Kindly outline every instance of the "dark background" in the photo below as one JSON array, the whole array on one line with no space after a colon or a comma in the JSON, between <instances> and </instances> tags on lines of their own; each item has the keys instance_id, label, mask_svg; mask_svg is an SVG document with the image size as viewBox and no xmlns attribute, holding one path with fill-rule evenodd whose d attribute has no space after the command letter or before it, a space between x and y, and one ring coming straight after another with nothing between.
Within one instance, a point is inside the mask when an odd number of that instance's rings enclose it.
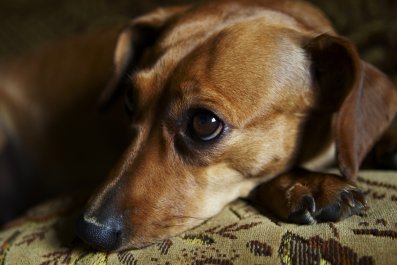
<instances>
[{"instance_id":1,"label":"dark background","mask_svg":"<svg viewBox=\"0 0 397 265\"><path fill-rule=\"evenodd\" d=\"M125 0L72 0L64 1L42 0L0 0L0 59L38 45L43 42L76 33L96 30L123 23L132 17L143 13L158 6L186 3L193 1L173 0L147 0L143 1ZM356 43L363 58L373 63L390 75L395 83L397 82L397 1L391 0L334 0L330 1L324 0L310 0L323 10L331 19L340 34L348 37Z\"/></svg>"},{"instance_id":2,"label":"dark background","mask_svg":"<svg viewBox=\"0 0 397 265\"><path fill-rule=\"evenodd\" d=\"M67 35L102 29L126 22L131 17L136 16L158 6L170 5L191 2L187 0L147 0L143 1L131 0L70 0L64 1L42 0L0 0L0 59L4 59L11 55L16 54L50 40L57 39ZM340 34L348 37L356 43L362 58L374 64L391 76L392 80L397 84L397 0L311 0L328 15Z\"/></svg>"},{"instance_id":3,"label":"dark background","mask_svg":"<svg viewBox=\"0 0 397 265\"><path fill-rule=\"evenodd\" d=\"M192 0L65 0L61 1L47 0L0 0L0 61L7 59L50 41L78 33L97 31L124 24L133 17L146 12L159 6L188 3ZM363 59L374 64L390 76L394 83L397 84L397 0L309 0L321 8L329 17L340 34L349 38L356 44ZM4 201L1 209L4 216L4 202L6 205L10 202Z\"/></svg>"}]
</instances>

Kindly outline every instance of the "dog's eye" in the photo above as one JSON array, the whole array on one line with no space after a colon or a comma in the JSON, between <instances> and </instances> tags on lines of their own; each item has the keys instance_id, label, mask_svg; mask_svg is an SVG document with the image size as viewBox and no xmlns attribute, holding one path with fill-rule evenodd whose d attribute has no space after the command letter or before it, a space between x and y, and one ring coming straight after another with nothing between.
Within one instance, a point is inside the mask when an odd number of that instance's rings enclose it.
<instances>
[{"instance_id":1,"label":"dog's eye","mask_svg":"<svg viewBox=\"0 0 397 265\"><path fill-rule=\"evenodd\" d=\"M223 122L214 114L209 111L204 110L196 113L191 120L191 132L193 136L203 141L208 141L214 139L222 133L224 126Z\"/></svg>"}]
</instances>

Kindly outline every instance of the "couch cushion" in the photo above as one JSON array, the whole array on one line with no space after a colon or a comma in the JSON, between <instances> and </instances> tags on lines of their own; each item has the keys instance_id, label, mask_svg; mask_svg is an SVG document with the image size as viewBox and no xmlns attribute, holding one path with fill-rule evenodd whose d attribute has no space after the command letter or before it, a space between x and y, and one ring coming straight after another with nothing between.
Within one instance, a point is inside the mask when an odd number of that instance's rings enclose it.
<instances>
[{"instance_id":1,"label":"couch cushion","mask_svg":"<svg viewBox=\"0 0 397 265\"><path fill-rule=\"evenodd\" d=\"M238 200L230 204L219 214L198 227L182 234L142 249L125 251L117 253L103 253L94 251L88 248L75 237L73 231L74 224L81 202L77 199L63 198L38 206L0 232L0 264L125 264L284 264L396 264L397 256L397 172L373 172L362 172L358 184L367 195L368 208L365 212L337 223L325 223L308 226L302 226L280 222L269 214L263 215L243 200Z\"/></svg>"}]
</instances>

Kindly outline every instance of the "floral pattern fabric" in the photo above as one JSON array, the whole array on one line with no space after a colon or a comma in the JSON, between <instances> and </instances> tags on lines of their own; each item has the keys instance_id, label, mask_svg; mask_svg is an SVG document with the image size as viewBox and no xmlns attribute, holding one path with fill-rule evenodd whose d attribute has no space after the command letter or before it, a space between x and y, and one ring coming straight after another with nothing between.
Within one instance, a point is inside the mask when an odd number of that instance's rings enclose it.
<instances>
[{"instance_id":1,"label":"floral pattern fabric","mask_svg":"<svg viewBox=\"0 0 397 265\"><path fill-rule=\"evenodd\" d=\"M209 264L229 265L236 264L351 264L395 264L397 257L397 172L376 172L366 171L361 174L358 183L367 196L368 204L367 211L337 223L325 223L307 226L284 223L273 217L270 213L261 214L253 207L243 200L237 200L226 207L221 213L199 226L178 236L157 243L143 249L123 251L118 253L109 253L97 252L87 247L74 236L73 230L78 211L74 205L77 201L70 198L62 198L34 208L23 217L13 222L0 232L0 264L26 264L49 265L74 264L78 265L98 264L146 265L153 264L190 264L194 265Z\"/></svg>"}]
</instances>

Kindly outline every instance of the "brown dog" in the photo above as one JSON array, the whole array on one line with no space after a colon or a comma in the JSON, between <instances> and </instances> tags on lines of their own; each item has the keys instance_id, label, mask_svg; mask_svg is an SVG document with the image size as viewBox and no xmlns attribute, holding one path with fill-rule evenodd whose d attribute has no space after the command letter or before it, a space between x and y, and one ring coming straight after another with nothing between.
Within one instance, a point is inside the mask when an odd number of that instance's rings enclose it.
<instances>
[{"instance_id":1,"label":"brown dog","mask_svg":"<svg viewBox=\"0 0 397 265\"><path fill-rule=\"evenodd\" d=\"M102 97L102 105L109 107L118 95L125 93L126 105L131 121L133 136L119 163L112 170L107 180L91 199L78 224L78 235L91 246L104 250L116 250L140 247L182 232L199 224L218 213L225 205L239 197L250 196L256 203L272 210L282 219L310 225L319 221L335 221L360 211L365 206L365 199L355 183L359 166L369 149L387 127L397 111L397 91L384 75L372 66L362 61L351 43L337 35L321 12L308 4L299 1L243 0L237 1L209 1L199 5L160 9L133 20L119 36L115 51L114 61L115 71L110 83ZM341 176L297 169L301 165L312 171L330 165L336 150Z\"/></svg>"}]
</instances>

